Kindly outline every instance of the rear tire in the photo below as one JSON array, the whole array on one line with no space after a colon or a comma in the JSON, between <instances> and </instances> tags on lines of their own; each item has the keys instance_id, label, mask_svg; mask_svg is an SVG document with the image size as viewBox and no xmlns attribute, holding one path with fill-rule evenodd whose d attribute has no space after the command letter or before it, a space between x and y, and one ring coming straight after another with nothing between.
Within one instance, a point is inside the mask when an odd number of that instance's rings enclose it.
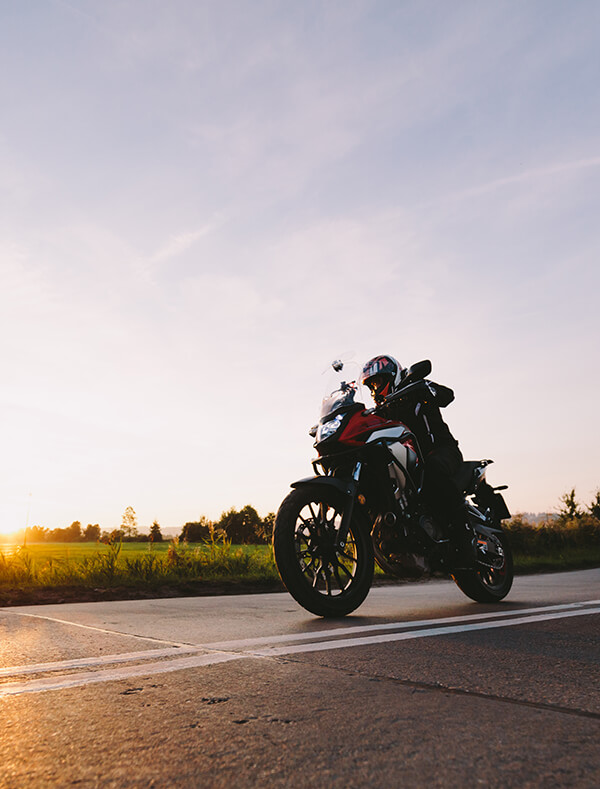
<instances>
[{"instance_id":1,"label":"rear tire","mask_svg":"<svg viewBox=\"0 0 600 789\"><path fill-rule=\"evenodd\" d=\"M495 533L494 537L498 542L503 554L503 561L502 566L492 568L479 565L471 569L456 570L453 574L454 581L464 594L475 601L483 603L495 603L503 599L510 591L514 576L512 552L508 537L505 533Z\"/></svg>"},{"instance_id":2,"label":"rear tire","mask_svg":"<svg viewBox=\"0 0 600 789\"><path fill-rule=\"evenodd\" d=\"M302 607L314 614L325 617L340 617L349 614L361 605L370 590L374 569L373 547L369 532L355 512L352 518L344 549L335 547L335 541L347 499L335 489L322 485L306 485L291 492L281 504L275 522L273 540L275 560L280 576L288 591Z\"/></svg>"}]
</instances>

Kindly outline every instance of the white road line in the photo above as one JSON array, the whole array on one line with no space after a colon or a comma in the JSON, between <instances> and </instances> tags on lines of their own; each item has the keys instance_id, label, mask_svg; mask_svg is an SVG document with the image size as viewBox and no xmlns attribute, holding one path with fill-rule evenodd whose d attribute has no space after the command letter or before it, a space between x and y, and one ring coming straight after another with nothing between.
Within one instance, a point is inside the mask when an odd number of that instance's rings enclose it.
<instances>
[{"instance_id":1,"label":"white road line","mask_svg":"<svg viewBox=\"0 0 600 789\"><path fill-rule=\"evenodd\" d=\"M334 640L294 646L275 647L262 650L255 650L245 653L257 657L274 657L298 653L319 651L384 643L403 640L407 640L487 629L509 627L548 620L586 615L600 614L600 608L571 611L557 612L552 614L524 617L501 621L484 622L444 627L437 627L421 630L391 633L360 638Z\"/></svg>"},{"instance_id":2,"label":"white road line","mask_svg":"<svg viewBox=\"0 0 600 789\"><path fill-rule=\"evenodd\" d=\"M447 626L446 622L460 618L421 621L433 621L437 626L423 629L344 639L335 638L311 643L236 652L217 651L189 657L99 671L81 672L54 678L44 678L22 682L0 684L0 697L76 687L96 683L127 679L140 676L148 677L158 674L216 664L246 658L269 658L301 653L353 647L430 637L488 629L517 626L556 619L600 614L599 603L594 603L595 607L581 607L587 604L573 604L579 607L574 610L571 606L567 609L549 612L550 606L545 613L531 616L518 616L511 618L497 618L492 621L466 622L473 617L462 617L463 624ZM322 637L325 630L312 634L314 638ZM274 636L269 643L276 643L280 637ZM327 631L334 636L339 635L339 631ZM408 623L396 623L396 628L404 626Z\"/></svg>"},{"instance_id":3,"label":"white road line","mask_svg":"<svg viewBox=\"0 0 600 789\"><path fill-rule=\"evenodd\" d=\"M372 632L429 626L444 623L467 621L475 621L517 616L525 614L574 609L600 605L600 600L591 600L581 602L493 612L425 620L410 620L374 625L360 625L341 628L298 633L276 636L270 636L197 644L178 642L94 626L38 614L7 609L0 609L0 614L37 618L69 626L90 630L109 635L114 635L166 644L170 647L182 649L194 649L203 648L228 651L253 646L300 641L313 640L319 638L326 638L363 632Z\"/></svg>"},{"instance_id":4,"label":"white road line","mask_svg":"<svg viewBox=\"0 0 600 789\"><path fill-rule=\"evenodd\" d=\"M0 609L1 614L41 619L52 622L80 628L110 635L116 635L158 643L167 644L171 646L185 647L191 645L171 641L150 636L146 636L108 629L57 618L39 614L17 611L9 609Z\"/></svg>"},{"instance_id":5,"label":"white road line","mask_svg":"<svg viewBox=\"0 0 600 789\"><path fill-rule=\"evenodd\" d=\"M174 647L170 648L116 654L82 658L53 662L6 667L0 668L0 677L44 673L76 668L82 668L128 662L148 660L159 658L174 657L182 654L199 652L201 647Z\"/></svg>"},{"instance_id":6,"label":"white road line","mask_svg":"<svg viewBox=\"0 0 600 789\"><path fill-rule=\"evenodd\" d=\"M53 678L45 678L23 682L7 683L0 686L0 697L55 690L59 690L97 683L128 679L141 676L150 677L158 674L216 664L233 660L249 657L248 655L239 653L210 653L162 662L125 667L104 671L90 671Z\"/></svg>"},{"instance_id":7,"label":"white road line","mask_svg":"<svg viewBox=\"0 0 600 789\"><path fill-rule=\"evenodd\" d=\"M501 611L424 620L410 620L374 625L355 626L324 630L316 630L308 632L274 636L256 637L252 638L208 643L202 645L205 649L229 650L244 649L248 647L272 644L333 638L345 635L393 630L402 630L435 625L444 625L448 623L519 617L525 614L532 614L600 606L600 600L593 600L584 602L520 609L512 609L508 611Z\"/></svg>"}]
</instances>

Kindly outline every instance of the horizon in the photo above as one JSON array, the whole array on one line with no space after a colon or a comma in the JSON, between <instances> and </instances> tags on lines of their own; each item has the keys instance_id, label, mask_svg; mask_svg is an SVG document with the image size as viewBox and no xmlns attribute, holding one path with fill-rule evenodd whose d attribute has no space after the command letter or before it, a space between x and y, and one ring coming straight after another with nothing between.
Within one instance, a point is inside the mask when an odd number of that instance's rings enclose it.
<instances>
[{"instance_id":1,"label":"horizon","mask_svg":"<svg viewBox=\"0 0 600 789\"><path fill-rule=\"evenodd\" d=\"M522 517L526 520L535 524L542 520L557 518L559 514L559 509L558 507L551 511L535 512L523 511L511 513L511 518ZM11 532L0 532L0 543L5 544L12 540L27 538L29 542L34 542L26 532L32 529L39 528L47 528L38 523L34 525ZM179 527L172 526L168 527L164 527L159 524L162 535L170 537L178 536L187 523L200 522L188 520ZM109 528L103 528L101 524L85 524L80 521L75 521L57 529L66 528L76 522L80 523L81 529L84 530L87 525L94 525L99 526L103 535L108 535L113 529ZM138 525L137 532L140 536L147 536L150 532L151 524L147 526ZM276 513L270 512L258 512L259 517L264 518L268 515ZM212 520L208 519L211 523L217 523L219 519ZM54 530L46 529L48 534ZM224 515L228 510L225 510L220 516ZM114 530L121 527L115 526ZM201 515L199 518L206 517ZM585 505L582 501L580 504Z\"/></svg>"}]
</instances>

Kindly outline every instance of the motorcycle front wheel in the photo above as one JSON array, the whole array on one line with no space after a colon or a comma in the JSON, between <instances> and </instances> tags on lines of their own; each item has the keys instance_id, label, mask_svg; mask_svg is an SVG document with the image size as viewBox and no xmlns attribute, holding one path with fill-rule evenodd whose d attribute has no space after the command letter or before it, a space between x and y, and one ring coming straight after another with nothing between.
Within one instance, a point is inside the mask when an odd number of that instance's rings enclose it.
<instances>
[{"instance_id":1,"label":"motorcycle front wheel","mask_svg":"<svg viewBox=\"0 0 600 789\"><path fill-rule=\"evenodd\" d=\"M351 613L364 601L371 587L374 569L374 558L372 542L367 528L354 513L344 547L336 545L346 499L337 490L320 485L307 486L292 491L283 501L276 516L273 537L275 561L281 578L288 591L302 607L314 614L325 617L340 617Z\"/></svg>"},{"instance_id":2,"label":"motorcycle front wheel","mask_svg":"<svg viewBox=\"0 0 600 789\"><path fill-rule=\"evenodd\" d=\"M507 595L511 588L514 576L512 552L508 537L505 533L498 533L493 535L496 550L501 558L494 567L476 563L472 569L465 569L455 570L452 576L457 585L465 595L478 602L485 603L499 602Z\"/></svg>"}]
</instances>

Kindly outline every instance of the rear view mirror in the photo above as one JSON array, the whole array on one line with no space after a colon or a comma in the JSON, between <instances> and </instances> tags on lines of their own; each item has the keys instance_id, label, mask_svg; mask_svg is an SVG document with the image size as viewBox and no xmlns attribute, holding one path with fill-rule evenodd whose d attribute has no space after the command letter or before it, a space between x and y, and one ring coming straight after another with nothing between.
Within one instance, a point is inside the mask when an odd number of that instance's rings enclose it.
<instances>
[{"instance_id":1,"label":"rear view mirror","mask_svg":"<svg viewBox=\"0 0 600 789\"><path fill-rule=\"evenodd\" d=\"M428 360L424 360L418 362L414 364L409 368L407 377L413 380L419 380L424 378L430 374L432 369L432 363Z\"/></svg>"}]
</instances>

